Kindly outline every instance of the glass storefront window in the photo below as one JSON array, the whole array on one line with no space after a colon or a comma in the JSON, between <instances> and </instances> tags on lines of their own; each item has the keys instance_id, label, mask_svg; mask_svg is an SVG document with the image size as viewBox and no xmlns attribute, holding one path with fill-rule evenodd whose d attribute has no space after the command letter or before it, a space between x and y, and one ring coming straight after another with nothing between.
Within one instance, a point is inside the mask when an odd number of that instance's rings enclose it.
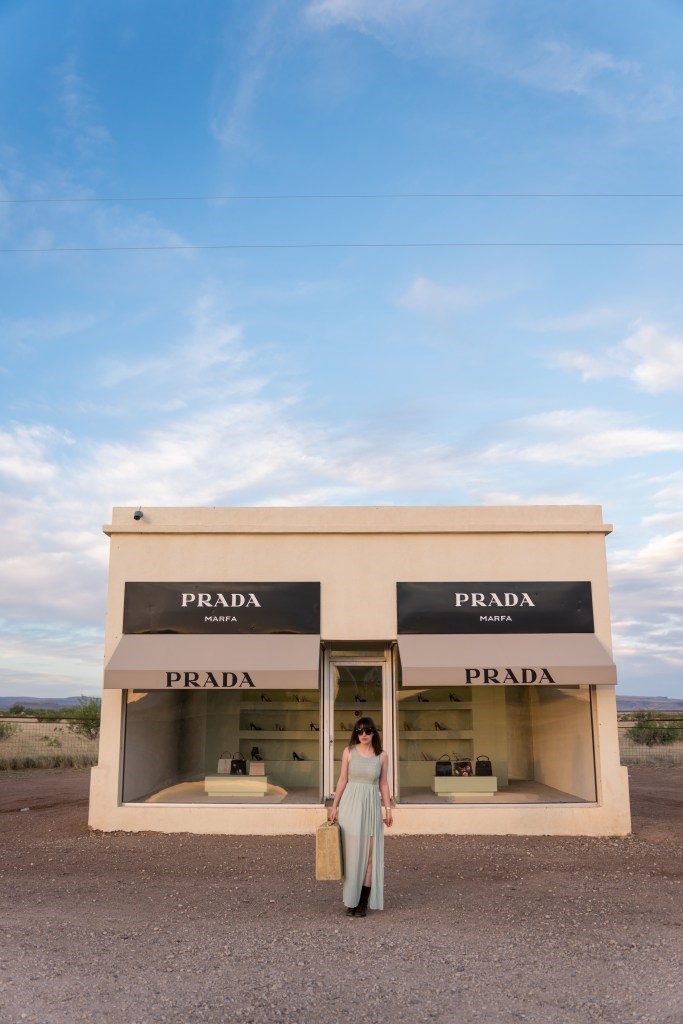
<instances>
[{"instance_id":1,"label":"glass storefront window","mask_svg":"<svg viewBox=\"0 0 683 1024\"><path fill-rule=\"evenodd\" d=\"M398 768L401 803L493 802L498 803L544 802L549 803L595 801L596 793L590 687L430 687L398 690ZM443 775L438 774L437 761L447 766Z\"/></svg>"},{"instance_id":2,"label":"glass storefront window","mask_svg":"<svg viewBox=\"0 0 683 1024\"><path fill-rule=\"evenodd\" d=\"M320 799L320 697L318 691L251 690L203 692L128 691L126 699L123 783L123 802L138 801L173 803L318 803ZM231 759L239 753L246 763L246 776L219 773L219 759Z\"/></svg>"}]
</instances>

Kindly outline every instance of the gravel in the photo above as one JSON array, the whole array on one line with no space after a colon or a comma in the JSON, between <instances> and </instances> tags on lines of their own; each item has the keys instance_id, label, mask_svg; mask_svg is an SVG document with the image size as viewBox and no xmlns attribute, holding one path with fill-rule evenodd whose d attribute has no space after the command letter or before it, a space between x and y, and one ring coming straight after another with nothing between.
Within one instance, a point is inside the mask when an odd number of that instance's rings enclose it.
<instances>
[{"instance_id":1,"label":"gravel","mask_svg":"<svg viewBox=\"0 0 683 1024\"><path fill-rule=\"evenodd\" d=\"M683 768L631 769L634 834L620 839L536 837L387 837L385 911L360 920L344 916L339 883L315 883L313 837L230 837L89 832L87 828L87 770L13 773L0 778L0 1020L4 1024L123 1024L311 1024L320 1018L327 1021L458 1024L591 1024L681 1024L683 1020L682 924L683 834Z\"/></svg>"}]
</instances>

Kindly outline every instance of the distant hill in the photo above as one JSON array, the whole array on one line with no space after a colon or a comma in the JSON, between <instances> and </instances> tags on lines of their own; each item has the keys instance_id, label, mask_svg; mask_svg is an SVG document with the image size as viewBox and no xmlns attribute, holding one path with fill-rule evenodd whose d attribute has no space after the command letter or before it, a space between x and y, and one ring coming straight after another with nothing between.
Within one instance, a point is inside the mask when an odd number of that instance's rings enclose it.
<instances>
[{"instance_id":1,"label":"distant hill","mask_svg":"<svg viewBox=\"0 0 683 1024\"><path fill-rule=\"evenodd\" d=\"M11 707L15 705L22 705L28 709L42 709L59 710L77 705L80 700L80 696L76 696L61 698L41 698L21 696L0 696L0 711L6 711Z\"/></svg>"},{"instance_id":2,"label":"distant hill","mask_svg":"<svg viewBox=\"0 0 683 1024\"><path fill-rule=\"evenodd\" d=\"M683 711L683 699L663 697L637 696L617 695L617 710L621 712L642 710L645 711Z\"/></svg>"}]
</instances>

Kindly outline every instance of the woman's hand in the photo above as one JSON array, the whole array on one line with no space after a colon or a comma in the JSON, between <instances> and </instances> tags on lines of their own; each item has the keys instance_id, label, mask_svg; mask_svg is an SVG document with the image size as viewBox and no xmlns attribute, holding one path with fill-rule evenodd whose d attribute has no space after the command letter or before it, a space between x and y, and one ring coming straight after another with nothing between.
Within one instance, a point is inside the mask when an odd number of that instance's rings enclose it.
<instances>
[{"instance_id":1,"label":"woman's hand","mask_svg":"<svg viewBox=\"0 0 683 1024\"><path fill-rule=\"evenodd\" d=\"M328 823L334 823L337 818L337 810L332 807L328 813Z\"/></svg>"},{"instance_id":2,"label":"woman's hand","mask_svg":"<svg viewBox=\"0 0 683 1024\"><path fill-rule=\"evenodd\" d=\"M385 823L387 827L391 827L393 824L393 814L391 810L387 810L385 818Z\"/></svg>"}]
</instances>

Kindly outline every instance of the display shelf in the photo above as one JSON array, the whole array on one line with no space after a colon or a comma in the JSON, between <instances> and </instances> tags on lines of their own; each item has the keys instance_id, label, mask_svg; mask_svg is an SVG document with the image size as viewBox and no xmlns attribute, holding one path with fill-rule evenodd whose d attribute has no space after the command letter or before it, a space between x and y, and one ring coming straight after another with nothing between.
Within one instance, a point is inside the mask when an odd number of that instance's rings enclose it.
<instances>
[{"instance_id":1,"label":"display shelf","mask_svg":"<svg viewBox=\"0 0 683 1024\"><path fill-rule=\"evenodd\" d=\"M256 701L242 701L239 705L240 712L245 711L257 712L276 711L298 711L303 712L308 710L309 712L318 711L319 705L319 699L316 691L316 700L306 698L300 702L292 701L280 701L274 699L266 702Z\"/></svg>"},{"instance_id":2,"label":"display shelf","mask_svg":"<svg viewBox=\"0 0 683 1024\"><path fill-rule=\"evenodd\" d=\"M351 702L352 703L336 701L335 704L335 710L348 712L355 711L361 711L362 715L373 713L378 714L381 710L381 706L379 703L375 704L366 703L366 704Z\"/></svg>"},{"instance_id":3,"label":"display shelf","mask_svg":"<svg viewBox=\"0 0 683 1024\"><path fill-rule=\"evenodd\" d=\"M277 730L273 731L264 729L259 730L240 730L239 735L240 739L253 739L255 745L257 745L257 741L285 740L286 741L295 739L299 741L310 740L319 741L320 735L320 731L300 730L287 730L283 731Z\"/></svg>"},{"instance_id":4,"label":"display shelf","mask_svg":"<svg viewBox=\"0 0 683 1024\"><path fill-rule=\"evenodd\" d=\"M442 710L455 711L468 711L472 710L473 706L472 702L466 702L460 701L456 702L442 701L430 701L428 702L417 702L399 701L398 708L399 712L408 710L428 713L430 709L444 711Z\"/></svg>"},{"instance_id":5,"label":"display shelf","mask_svg":"<svg viewBox=\"0 0 683 1024\"><path fill-rule=\"evenodd\" d=\"M288 764L293 766L297 765L319 763L319 758L307 757L302 761L297 761L292 758L272 758L263 759L269 764Z\"/></svg>"},{"instance_id":6,"label":"display shelf","mask_svg":"<svg viewBox=\"0 0 683 1024\"><path fill-rule=\"evenodd\" d=\"M474 738L473 730L449 730L417 730L399 731L399 738L404 741L436 742L442 739L457 739L470 740Z\"/></svg>"}]
</instances>

